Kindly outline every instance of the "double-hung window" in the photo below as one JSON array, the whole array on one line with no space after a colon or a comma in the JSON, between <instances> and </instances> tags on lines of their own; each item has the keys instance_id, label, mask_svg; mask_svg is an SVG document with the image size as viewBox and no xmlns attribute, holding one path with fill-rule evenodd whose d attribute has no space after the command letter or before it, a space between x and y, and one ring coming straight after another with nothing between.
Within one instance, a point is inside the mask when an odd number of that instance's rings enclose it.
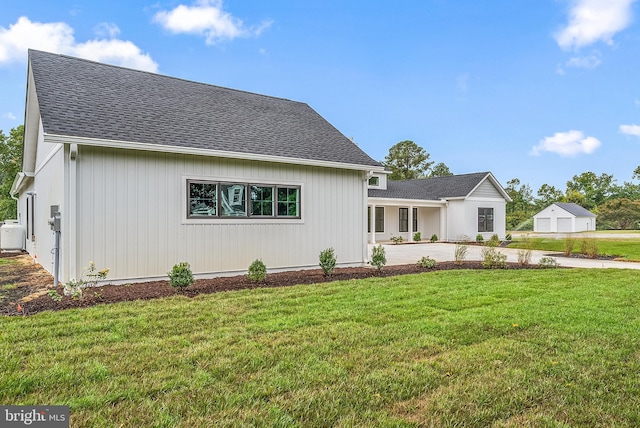
<instances>
[{"instance_id":1,"label":"double-hung window","mask_svg":"<svg viewBox=\"0 0 640 428\"><path fill-rule=\"evenodd\" d=\"M197 180L187 180L187 189L188 199L187 218L218 218L301 218L301 198L299 186L289 186L220 182Z\"/></svg>"},{"instance_id":2,"label":"double-hung window","mask_svg":"<svg viewBox=\"0 0 640 428\"><path fill-rule=\"evenodd\" d=\"M478 232L494 232L494 212L493 208L478 208Z\"/></svg>"},{"instance_id":3,"label":"double-hung window","mask_svg":"<svg viewBox=\"0 0 640 428\"><path fill-rule=\"evenodd\" d=\"M408 208L399 208L399 232L408 232Z\"/></svg>"}]
</instances>

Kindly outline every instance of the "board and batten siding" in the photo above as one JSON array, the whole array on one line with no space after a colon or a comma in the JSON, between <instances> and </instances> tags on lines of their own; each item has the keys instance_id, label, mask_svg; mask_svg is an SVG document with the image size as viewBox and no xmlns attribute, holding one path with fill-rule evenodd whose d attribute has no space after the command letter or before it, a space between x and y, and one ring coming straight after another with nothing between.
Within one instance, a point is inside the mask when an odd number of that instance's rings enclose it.
<instances>
[{"instance_id":1,"label":"board and batten siding","mask_svg":"<svg viewBox=\"0 0 640 428\"><path fill-rule=\"evenodd\" d=\"M359 264L363 262L363 247L365 227L364 176L362 172L338 169L198 156L81 146L78 154L77 229L78 239L77 264L79 270L93 260L99 269L110 268L109 280L129 280L164 277L174 264L184 261L189 262L194 274L211 274L245 272L252 261L260 257L268 269L280 269L317 266L320 251L333 246L340 264ZM203 179L235 182L301 186L301 219L232 219L198 220L187 219L186 179Z\"/></svg>"}]
</instances>

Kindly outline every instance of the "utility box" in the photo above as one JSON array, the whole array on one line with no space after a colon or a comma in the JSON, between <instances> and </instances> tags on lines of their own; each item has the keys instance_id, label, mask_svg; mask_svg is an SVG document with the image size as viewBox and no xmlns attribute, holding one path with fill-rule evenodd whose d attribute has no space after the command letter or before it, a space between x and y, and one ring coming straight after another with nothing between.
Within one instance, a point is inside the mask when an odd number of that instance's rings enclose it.
<instances>
[{"instance_id":1,"label":"utility box","mask_svg":"<svg viewBox=\"0 0 640 428\"><path fill-rule=\"evenodd\" d=\"M5 220L5 224L0 227L0 250L5 251L21 251L25 249L26 230L17 220Z\"/></svg>"}]
</instances>

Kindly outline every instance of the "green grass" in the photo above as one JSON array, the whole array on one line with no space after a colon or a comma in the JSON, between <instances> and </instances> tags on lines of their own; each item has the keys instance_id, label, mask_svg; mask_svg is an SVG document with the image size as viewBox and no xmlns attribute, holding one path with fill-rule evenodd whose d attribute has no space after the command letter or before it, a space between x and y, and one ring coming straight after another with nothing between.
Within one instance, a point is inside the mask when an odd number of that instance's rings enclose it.
<instances>
[{"instance_id":1,"label":"green grass","mask_svg":"<svg viewBox=\"0 0 640 428\"><path fill-rule=\"evenodd\" d=\"M598 247L598 252L603 255L613 256L636 261L640 261L640 242L636 239L609 239L599 238L594 240ZM565 239L543 238L528 238L532 249L550 251L564 252L565 248ZM582 238L577 235L573 248L575 253L579 253L582 239L593 240L589 238ZM522 239L515 239L509 246L511 248L522 248Z\"/></svg>"},{"instance_id":2,"label":"green grass","mask_svg":"<svg viewBox=\"0 0 640 428\"><path fill-rule=\"evenodd\" d=\"M477 427L540 426L640 426L640 284L638 273L630 270L562 270L444 271L415 275L273 289L261 289L102 306L86 309L0 319L0 404L61 404L70 406L72 427L315 426L464 426Z\"/></svg>"}]
</instances>

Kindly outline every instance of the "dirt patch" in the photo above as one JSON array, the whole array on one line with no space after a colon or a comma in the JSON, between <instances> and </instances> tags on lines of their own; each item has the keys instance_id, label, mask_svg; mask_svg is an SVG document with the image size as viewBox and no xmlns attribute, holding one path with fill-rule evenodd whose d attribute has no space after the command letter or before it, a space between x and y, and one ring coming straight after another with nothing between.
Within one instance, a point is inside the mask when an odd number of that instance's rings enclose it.
<instances>
[{"instance_id":1,"label":"dirt patch","mask_svg":"<svg viewBox=\"0 0 640 428\"><path fill-rule=\"evenodd\" d=\"M0 307L15 306L30 296L33 298L46 294L47 290L53 283L53 277L40 266L32 261L31 257L23 253L0 253Z\"/></svg>"},{"instance_id":2,"label":"dirt patch","mask_svg":"<svg viewBox=\"0 0 640 428\"><path fill-rule=\"evenodd\" d=\"M196 280L193 285L182 291L172 288L168 281L157 281L124 285L107 285L85 289L81 298L74 299L65 295L59 301L52 298L48 293L53 282L52 277L38 265L33 263L28 255L21 255L1 256L0 261L10 259L11 263L0 263L0 290L4 289L6 284L21 284L6 293L5 297L0 296L0 315L29 315L48 310L60 310L126 301L155 299L177 295L192 297L203 294L235 290L271 287L280 287L376 277L388 277L407 274L456 269L484 269L479 261L466 261L461 264L450 262L440 262L434 269L426 269L411 265L386 266L381 272L369 267L337 268L332 276L325 277L320 269L292 271L268 274L266 280L258 283L250 281L245 275ZM513 263L508 265L508 269L539 268L534 265L526 267ZM59 295L63 295L62 287L57 287L56 291ZM5 275L9 275L13 282L4 279Z\"/></svg>"}]
</instances>

